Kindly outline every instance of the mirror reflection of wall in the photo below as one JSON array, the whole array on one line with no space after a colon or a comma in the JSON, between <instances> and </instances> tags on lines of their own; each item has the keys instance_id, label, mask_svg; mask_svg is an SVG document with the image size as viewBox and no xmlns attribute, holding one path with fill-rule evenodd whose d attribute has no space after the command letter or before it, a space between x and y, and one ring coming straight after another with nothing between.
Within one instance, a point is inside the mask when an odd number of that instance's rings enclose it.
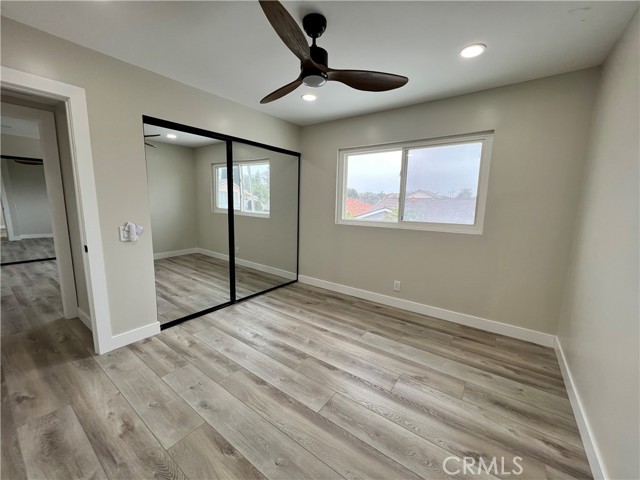
<instances>
[{"instance_id":1,"label":"mirror reflection of wall","mask_svg":"<svg viewBox=\"0 0 640 480\"><path fill-rule=\"evenodd\" d=\"M233 142L235 235L236 255L236 285L238 298L242 298L297 279L298 162L298 158L294 156L240 143Z\"/></svg>"},{"instance_id":2,"label":"mirror reflection of wall","mask_svg":"<svg viewBox=\"0 0 640 480\"><path fill-rule=\"evenodd\" d=\"M2 115L2 162L1 166L2 180L2 218L3 234L1 240L1 263L5 264L55 258L51 212L45 180L42 148L39 138L39 128L37 123L16 119Z\"/></svg>"},{"instance_id":3,"label":"mirror reflection of wall","mask_svg":"<svg viewBox=\"0 0 640 480\"><path fill-rule=\"evenodd\" d=\"M144 125L151 218L151 228L153 244L158 312L160 323L166 323L230 301L230 279L228 259L209 255L201 251L207 237L199 222L200 213L208 210L211 202L207 192L207 185L202 183L198 170L198 151L208 147L225 147L225 142L149 125ZM215 232L225 238L227 230L225 226L223 231Z\"/></svg>"},{"instance_id":4,"label":"mirror reflection of wall","mask_svg":"<svg viewBox=\"0 0 640 480\"><path fill-rule=\"evenodd\" d=\"M154 254L159 320L164 324L280 286L297 280L298 238L298 156L245 143L196 135L180 130L145 124L144 128L151 212L151 226ZM230 176L227 168L229 146L233 156L233 169ZM234 247L230 248L229 221L234 223L233 237ZM233 196L233 210L229 208L229 188ZM234 260L235 268L230 271L230 260Z\"/></svg>"}]
</instances>

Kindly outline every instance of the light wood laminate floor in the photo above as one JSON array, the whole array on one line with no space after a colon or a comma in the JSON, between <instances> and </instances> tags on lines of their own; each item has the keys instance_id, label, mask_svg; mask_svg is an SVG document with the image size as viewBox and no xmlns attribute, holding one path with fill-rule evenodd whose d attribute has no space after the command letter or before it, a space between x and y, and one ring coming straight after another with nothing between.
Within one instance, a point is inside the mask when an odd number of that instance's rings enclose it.
<instances>
[{"instance_id":1,"label":"light wood laminate floor","mask_svg":"<svg viewBox=\"0 0 640 480\"><path fill-rule=\"evenodd\" d=\"M186 316L230 301L230 284L229 265L227 261L200 254L190 254L155 260L156 295L159 321L163 324ZM286 278L245 267L236 265L236 296L240 299L292 281Z\"/></svg>"},{"instance_id":2,"label":"light wood laminate floor","mask_svg":"<svg viewBox=\"0 0 640 480\"><path fill-rule=\"evenodd\" d=\"M39 238L10 241L6 238L2 238L0 244L0 249L1 263L25 261L40 259L52 258L56 257L53 238Z\"/></svg>"},{"instance_id":3,"label":"light wood laminate floor","mask_svg":"<svg viewBox=\"0 0 640 480\"><path fill-rule=\"evenodd\" d=\"M63 320L56 292L55 262L2 267L2 479L92 478L129 479L155 478L176 479L250 478L291 479L314 478L446 479L466 477L444 473L444 461L452 472L462 465L449 457L498 458L508 472L522 464L522 475L493 474L469 475L465 478L545 479L590 478L590 472L553 350L310 287L295 284L163 331L159 335L99 357L90 354L91 334L78 320Z\"/></svg>"}]
</instances>

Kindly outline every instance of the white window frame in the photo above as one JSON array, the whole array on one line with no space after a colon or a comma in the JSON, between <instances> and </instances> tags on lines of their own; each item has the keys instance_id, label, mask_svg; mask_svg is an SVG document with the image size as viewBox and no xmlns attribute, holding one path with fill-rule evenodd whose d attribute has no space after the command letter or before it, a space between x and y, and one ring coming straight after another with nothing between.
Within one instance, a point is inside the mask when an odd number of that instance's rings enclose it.
<instances>
[{"instance_id":1,"label":"white window frame","mask_svg":"<svg viewBox=\"0 0 640 480\"><path fill-rule=\"evenodd\" d=\"M416 141L342 149L338 150L337 190L336 188L336 224L347 225L401 229L481 235L483 231L493 138L494 131L487 131L478 133L459 135ZM376 153L385 151L402 150L402 163L400 176L399 211L404 213L404 205L406 193L408 150L423 147L452 145L466 143L482 143L482 150L480 163L474 225L468 225L425 222L405 221L400 217L397 222L392 222L357 220L345 218L346 183L347 171L347 156L355 154Z\"/></svg>"},{"instance_id":2,"label":"white window frame","mask_svg":"<svg viewBox=\"0 0 640 480\"><path fill-rule=\"evenodd\" d=\"M214 213L228 214L228 209L219 207L217 202L218 196L217 171L218 168L227 168L227 163L211 163L211 208ZM233 162L233 167L238 166L240 172L242 167L243 166L258 164L267 164L269 168L269 179L271 179L271 167L269 158L261 158L257 159L247 160ZM246 216L260 218L270 218L270 208L268 212L248 212L242 210L243 206L242 197L240 200L240 209L233 209L235 215ZM241 193L243 188L242 181L242 175L240 175L239 184ZM268 188L272 188L270 184Z\"/></svg>"}]
</instances>

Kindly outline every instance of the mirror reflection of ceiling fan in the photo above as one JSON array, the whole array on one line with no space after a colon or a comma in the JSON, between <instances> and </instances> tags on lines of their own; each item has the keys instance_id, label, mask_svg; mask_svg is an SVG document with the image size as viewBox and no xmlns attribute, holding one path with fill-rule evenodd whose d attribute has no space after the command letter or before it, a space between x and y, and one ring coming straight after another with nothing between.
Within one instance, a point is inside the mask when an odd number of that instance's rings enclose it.
<instances>
[{"instance_id":1,"label":"mirror reflection of ceiling fan","mask_svg":"<svg viewBox=\"0 0 640 480\"><path fill-rule=\"evenodd\" d=\"M145 139L154 137L158 137L162 135L160 134L151 134L147 135L143 135ZM145 145L153 148L157 148L157 146L149 143L145 141L144 143Z\"/></svg>"}]
</instances>

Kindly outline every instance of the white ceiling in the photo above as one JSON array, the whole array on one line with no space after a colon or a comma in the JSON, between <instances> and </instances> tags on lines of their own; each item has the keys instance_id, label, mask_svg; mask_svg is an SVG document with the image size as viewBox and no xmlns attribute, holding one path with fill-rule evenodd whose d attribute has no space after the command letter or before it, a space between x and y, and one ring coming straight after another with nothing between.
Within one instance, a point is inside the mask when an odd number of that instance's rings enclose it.
<instances>
[{"instance_id":1,"label":"white ceiling","mask_svg":"<svg viewBox=\"0 0 640 480\"><path fill-rule=\"evenodd\" d=\"M299 61L281 42L268 23L257 1L211 2L180 2L158 1L136 2L102 1L80 2L1 2L2 15L182 82L300 125L304 125L417 103L591 67L601 64L638 7L638 2L542 2L494 2L360 1L311 1L282 3L299 22L306 13L319 12L327 16L328 28L318 44L329 51L329 67L378 70L409 76L409 83L400 89L382 93L360 92L333 81L317 90L319 100L312 104L301 101L302 87L286 97L267 105L259 105L261 97L296 78L299 72ZM483 56L468 61L457 54L464 45L483 42L489 47Z\"/></svg>"}]
</instances>

